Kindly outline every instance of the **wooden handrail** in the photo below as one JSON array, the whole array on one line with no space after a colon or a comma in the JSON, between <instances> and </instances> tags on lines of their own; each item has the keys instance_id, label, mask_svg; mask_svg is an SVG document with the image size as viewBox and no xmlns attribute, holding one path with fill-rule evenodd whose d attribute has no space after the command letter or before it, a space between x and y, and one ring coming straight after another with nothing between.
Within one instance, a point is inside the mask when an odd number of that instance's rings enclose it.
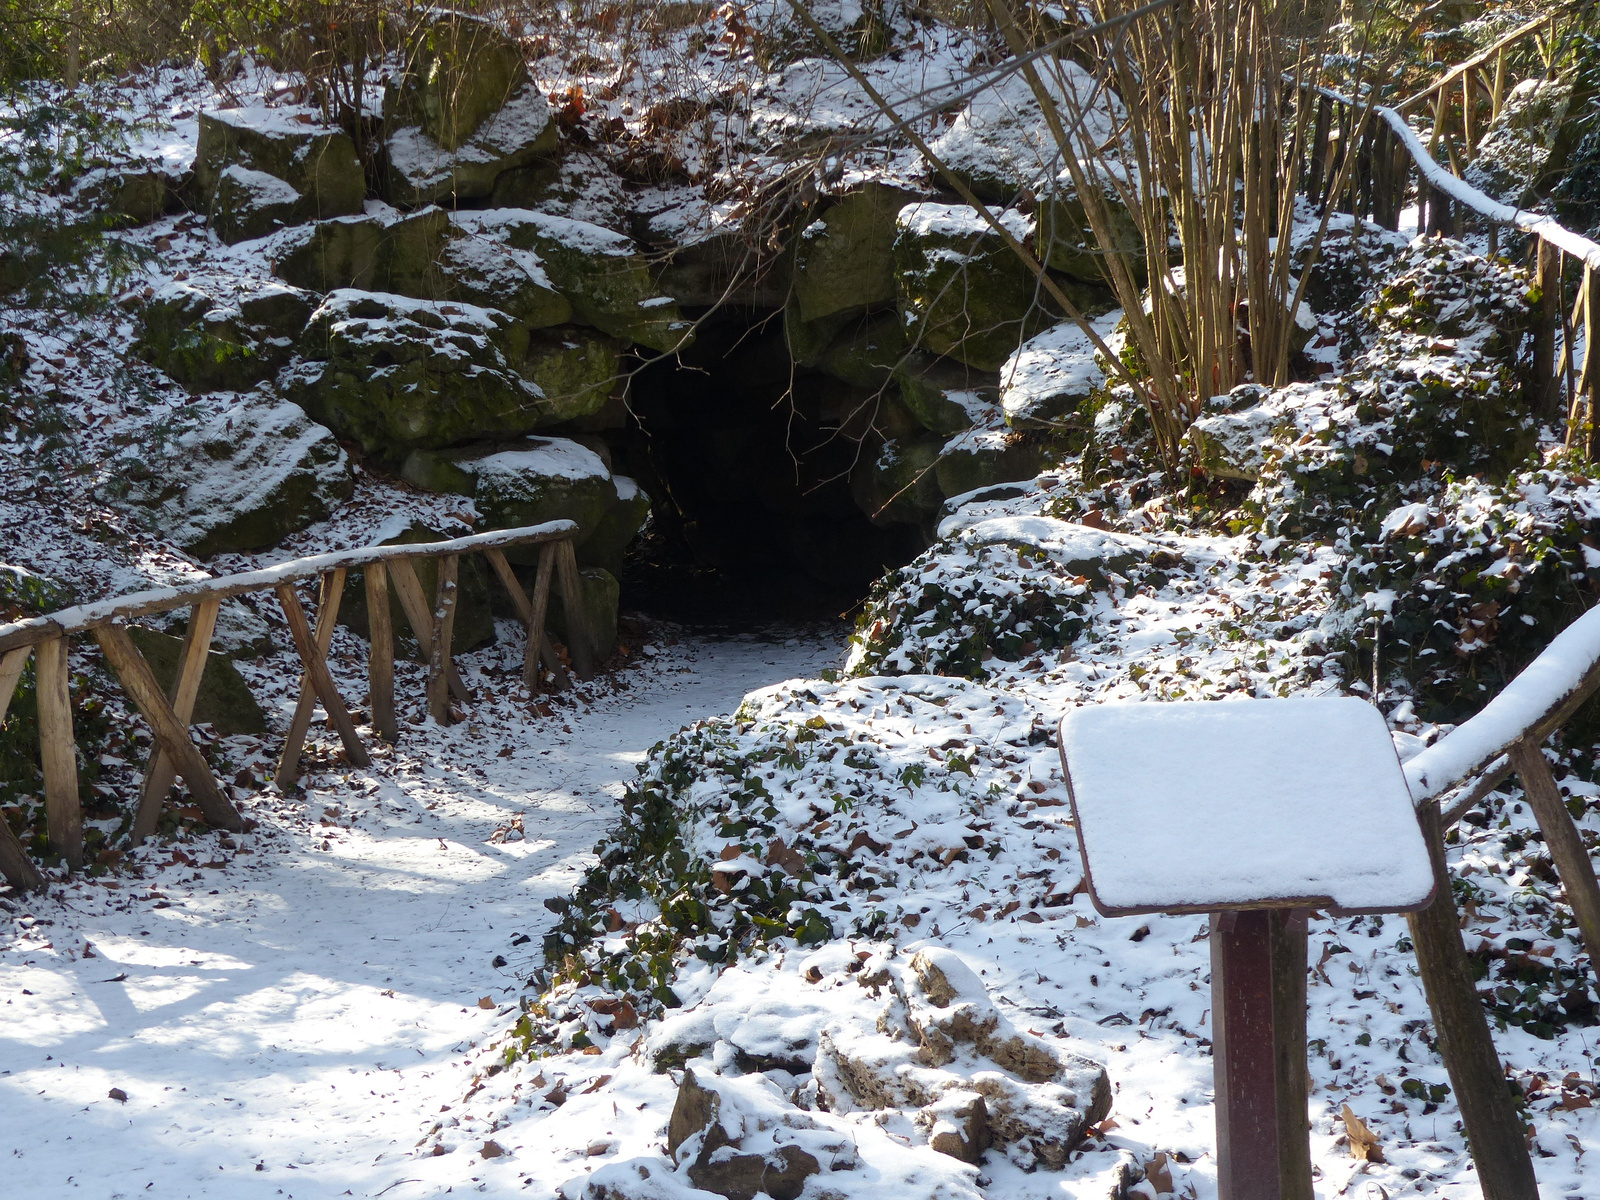
<instances>
[{"instance_id":1,"label":"wooden handrail","mask_svg":"<svg viewBox=\"0 0 1600 1200\"><path fill-rule=\"evenodd\" d=\"M167 794L181 774L209 824L237 831L243 822L187 732L222 598L271 589L284 613L303 671L296 708L274 778L281 790L294 786L314 708L320 701L342 742L347 761L360 768L371 762L326 662L349 568L364 567L370 625L368 674L373 733L388 740L397 736L393 696L393 629L388 617L391 593L398 600L428 665L427 711L441 725L452 719L449 698L470 699L451 656L460 554L483 553L510 594L527 632L524 677L531 691L540 684L536 666L542 659L558 689L567 685L565 670L543 630L552 579L558 580L566 610L571 660L580 678L590 678L594 647L590 645L573 542L579 526L569 519L433 542L359 548L296 559L255 571L210 578L183 587L154 589L61 610L46 616L0 625L0 720L31 655L35 662L40 751L49 842L72 870L82 865L83 840L67 657L69 636L89 631L128 696L150 727L157 745L146 767L132 837L135 845L156 830ZM190 622L176 677L165 694L124 625L129 619L191 606ZM44 883L7 823L0 818L0 873L14 886L28 890ZM535 599L529 600L504 555L509 547L541 545ZM313 628L294 584L306 578L321 578L321 595ZM431 606L416 575L414 560L438 559L438 585Z\"/></svg>"},{"instance_id":2,"label":"wooden handrail","mask_svg":"<svg viewBox=\"0 0 1600 1200\"><path fill-rule=\"evenodd\" d=\"M0 653L62 635L87 631L99 625L136 618L187 606L207 598L222 599L271 588L342 568L346 569L401 559L424 559L446 555L558 541L571 538L579 528L571 520L557 520L534 526L492 531L444 541L358 548L306 557L250 572L210 578L191 585L148 590L65 609L48 615L0 625Z\"/></svg>"}]
</instances>

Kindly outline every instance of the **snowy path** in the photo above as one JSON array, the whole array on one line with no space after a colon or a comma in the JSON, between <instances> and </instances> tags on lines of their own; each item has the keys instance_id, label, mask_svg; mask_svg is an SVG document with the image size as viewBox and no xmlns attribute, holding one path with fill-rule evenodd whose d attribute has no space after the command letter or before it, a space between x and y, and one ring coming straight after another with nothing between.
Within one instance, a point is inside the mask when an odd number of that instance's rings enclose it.
<instances>
[{"instance_id":1,"label":"snowy path","mask_svg":"<svg viewBox=\"0 0 1600 1200\"><path fill-rule=\"evenodd\" d=\"M194 864L165 860L139 880L84 881L22 904L0 948L0 1120L7 1196L297 1197L369 1196L418 1174L408 1156L443 1105L459 1105L469 1079L463 1056L470 1044L507 1030L520 979L550 917L540 901L570 888L644 750L685 723L735 707L744 691L835 663L838 643L809 637L779 644L749 640L685 642L628 672L629 688L540 720L496 720L510 708L485 704L489 716L434 734L433 758L415 735L367 774L313 776L303 799L262 799L247 810L261 825L229 852L208 836L185 847ZM518 811L526 813L527 841L489 841ZM451 1173L470 1190L476 1157L462 1154Z\"/></svg>"}]
</instances>

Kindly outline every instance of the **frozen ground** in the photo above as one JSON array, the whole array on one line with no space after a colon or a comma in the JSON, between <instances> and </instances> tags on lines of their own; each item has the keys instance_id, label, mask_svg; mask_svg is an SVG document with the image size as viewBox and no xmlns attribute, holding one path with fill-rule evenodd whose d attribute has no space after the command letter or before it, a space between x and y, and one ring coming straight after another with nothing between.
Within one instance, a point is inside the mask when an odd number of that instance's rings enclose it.
<instances>
[{"instance_id":1,"label":"frozen ground","mask_svg":"<svg viewBox=\"0 0 1600 1200\"><path fill-rule=\"evenodd\" d=\"M488 700L474 719L446 730L416 725L366 773L311 775L303 797L255 796L244 808L259 825L229 849L213 836L147 850L143 878L84 879L21 902L0 935L0 1099L6 1194L11 1196L294 1197L372 1196L412 1179L390 1195L436 1194L475 1183L487 1165L476 1153L415 1160L414 1147L445 1106L459 1106L471 1082L463 1051L506 1028L520 983L509 967L492 965L522 932L536 939L552 918L540 901L569 891L647 747L693 720L732 709L747 690L833 664L841 646L822 633L797 637L668 643L623 675L625 689L601 683L544 717ZM503 832L521 813L526 839Z\"/></svg>"}]
</instances>

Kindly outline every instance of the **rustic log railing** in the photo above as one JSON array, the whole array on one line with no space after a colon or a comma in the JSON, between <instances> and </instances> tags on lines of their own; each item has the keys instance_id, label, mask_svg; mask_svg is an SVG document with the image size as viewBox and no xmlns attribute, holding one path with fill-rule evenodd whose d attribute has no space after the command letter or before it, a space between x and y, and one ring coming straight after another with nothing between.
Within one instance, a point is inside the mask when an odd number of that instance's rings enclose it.
<instances>
[{"instance_id":1,"label":"rustic log railing","mask_svg":"<svg viewBox=\"0 0 1600 1200\"><path fill-rule=\"evenodd\" d=\"M575 523L563 520L430 543L366 547L298 559L261 570L208 579L190 585L134 593L0 626L0 722L31 654L34 661L48 843L72 870L82 866L83 836L68 670L68 638L90 633L127 695L149 724L155 742L143 779L131 838L136 845L155 831L172 784L181 776L207 823L234 831L243 824L188 732L222 600L270 588L283 611L303 672L296 707L274 776L279 788L293 787L316 704L320 701L352 764L365 767L371 760L326 664L348 571L362 569L370 624L369 695L371 730L389 742L398 737L393 688L393 634L388 603L391 587L427 662L427 708L434 721L448 723L451 697L468 698L451 654L460 555L482 553L505 588L527 633L523 676L530 689L538 688L541 661L559 689L568 685L565 669L544 628L552 586L559 586L567 620L569 658L580 679L592 677L593 659L574 547ZM188 606L192 611L171 690L164 692L126 629L127 622ZM0 872L15 888L37 888L43 879L7 823L0 818ZM541 546L531 599L506 558L508 548ZM315 576L321 583L314 628L309 622L295 584ZM436 559L438 567L436 594L429 603L414 566L418 559Z\"/></svg>"},{"instance_id":2,"label":"rustic log railing","mask_svg":"<svg viewBox=\"0 0 1600 1200\"><path fill-rule=\"evenodd\" d=\"M1419 233L1452 235L1461 232L1465 212L1488 226L1491 255L1498 252L1500 230L1511 229L1529 236L1528 259L1541 297L1533 316L1532 389L1539 416L1565 419L1567 444L1592 459L1596 450L1596 422L1600 409L1600 360L1593 355L1600 328L1600 244L1566 229L1550 217L1502 204L1460 178L1477 145L1473 138L1481 133L1466 116L1462 154L1448 141L1450 169L1434 159L1443 126L1443 107L1436 103L1432 135L1425 145L1402 112L1431 96L1441 101L1449 84L1462 79L1469 91L1464 112L1473 111L1470 79L1481 62L1474 58L1434 85L1392 107L1373 106L1371 119L1362 120L1362 108L1349 97L1327 88L1305 87L1306 98L1317 105L1302 176L1304 191L1313 200L1396 231L1407 198L1415 192ZM1504 83L1504 51L1510 43L1549 25L1548 17L1524 25L1481 55L1500 55L1492 111L1499 111ZM1359 136L1358 159L1339 195L1332 194L1346 152ZM1568 258L1582 265L1582 280L1569 293L1565 273ZM1577 359L1580 329L1584 350L1581 368Z\"/></svg>"}]
</instances>

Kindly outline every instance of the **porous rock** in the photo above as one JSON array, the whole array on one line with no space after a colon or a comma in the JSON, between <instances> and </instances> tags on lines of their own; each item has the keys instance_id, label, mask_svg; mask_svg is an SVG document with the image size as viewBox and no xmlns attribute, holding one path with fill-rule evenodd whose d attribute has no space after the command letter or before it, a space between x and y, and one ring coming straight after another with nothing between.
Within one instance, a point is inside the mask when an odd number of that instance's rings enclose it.
<instances>
[{"instance_id":1,"label":"porous rock","mask_svg":"<svg viewBox=\"0 0 1600 1200\"><path fill-rule=\"evenodd\" d=\"M871 307L894 303L896 295L894 251L897 213L918 196L904 190L876 183L867 183L840 198L802 230L796 243L793 286L800 319L809 322L842 313L859 313Z\"/></svg>"},{"instance_id":2,"label":"porous rock","mask_svg":"<svg viewBox=\"0 0 1600 1200\"><path fill-rule=\"evenodd\" d=\"M353 142L343 131L324 125L311 110L254 106L201 113L193 183L220 237L229 244L264 235L276 226L361 212L366 196L366 179Z\"/></svg>"},{"instance_id":3,"label":"porous rock","mask_svg":"<svg viewBox=\"0 0 1600 1200\"><path fill-rule=\"evenodd\" d=\"M241 391L273 377L290 359L298 336L314 306L314 298L303 291L274 283L257 284L228 279L209 281L171 281L161 286L139 312L139 329L132 347L134 354L162 370L192 392Z\"/></svg>"}]
</instances>

